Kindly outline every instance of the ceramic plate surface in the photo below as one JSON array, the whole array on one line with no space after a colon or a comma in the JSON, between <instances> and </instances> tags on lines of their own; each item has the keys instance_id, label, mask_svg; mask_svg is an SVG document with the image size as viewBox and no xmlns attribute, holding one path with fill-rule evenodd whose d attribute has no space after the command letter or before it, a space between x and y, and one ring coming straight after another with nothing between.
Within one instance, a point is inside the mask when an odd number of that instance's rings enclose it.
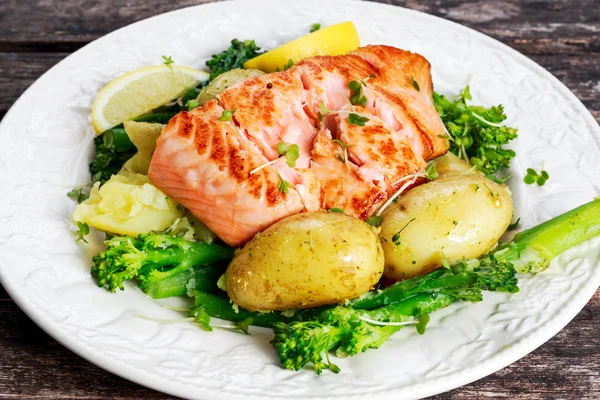
<instances>
[{"instance_id":1,"label":"ceramic plate surface","mask_svg":"<svg viewBox=\"0 0 600 400\"><path fill-rule=\"evenodd\" d=\"M519 127L519 139L514 145L517 155L510 172L516 215L521 217L523 228L530 227L588 201L600 193L600 129L585 107L552 75L528 59L496 41L465 27L425 14L386 5L338 0L254 0L211 4L184 9L141 21L97 40L62 61L31 86L6 115L0 127L0 270L3 286L33 320L66 347L107 370L152 388L186 398L259 399L327 398L332 399L415 398L435 394L481 378L519 359L553 336L577 314L600 284L600 240L592 240L562 255L542 274L521 277L519 294L486 293L484 301L475 305L458 304L433 314L426 335L420 336L412 329L403 329L379 350L370 351L349 359L335 359L342 371L338 376L327 372L317 378L310 369L296 373L282 369L269 343L270 331L258 329L252 337L223 330L207 333L187 323L159 324L135 317L139 315L161 319L178 319L182 315L165 309L131 285L122 292L111 294L96 286L89 273L92 255L99 249L99 236L87 249L75 244L70 217L74 205L65 192L91 179L86 169L93 153L90 108L95 95L108 81L129 70L162 63L161 55L170 55L179 64L200 67L213 54L227 47L231 38L252 39L267 49L307 33L313 23L328 25L351 19L356 25L363 44L388 44L424 54L432 64L436 91L455 95L472 75L473 102L488 105L503 103L509 117L507 125ZM543 162L552 177L544 187L523 185L522 178L526 167L540 167Z\"/></svg>"}]
</instances>

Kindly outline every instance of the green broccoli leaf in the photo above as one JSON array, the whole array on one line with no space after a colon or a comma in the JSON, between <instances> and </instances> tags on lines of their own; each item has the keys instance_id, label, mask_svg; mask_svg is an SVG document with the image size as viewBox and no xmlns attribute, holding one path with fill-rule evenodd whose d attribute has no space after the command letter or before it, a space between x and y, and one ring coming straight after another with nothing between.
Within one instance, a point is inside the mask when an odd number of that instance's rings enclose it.
<instances>
[{"instance_id":1,"label":"green broccoli leaf","mask_svg":"<svg viewBox=\"0 0 600 400\"><path fill-rule=\"evenodd\" d=\"M212 80L221 74L236 68L243 68L243 64L247 61L263 53L260 48L256 44L254 40L246 40L242 41L237 39L233 39L229 48L218 54L213 55L212 58L206 61L206 65L211 71L209 80Z\"/></svg>"}]
</instances>

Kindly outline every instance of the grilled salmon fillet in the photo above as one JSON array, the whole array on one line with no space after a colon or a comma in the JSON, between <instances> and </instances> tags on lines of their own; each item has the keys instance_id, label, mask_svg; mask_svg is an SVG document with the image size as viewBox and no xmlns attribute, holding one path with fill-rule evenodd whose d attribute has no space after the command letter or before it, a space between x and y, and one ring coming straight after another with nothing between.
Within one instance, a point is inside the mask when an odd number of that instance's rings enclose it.
<instances>
[{"instance_id":1,"label":"grilled salmon fillet","mask_svg":"<svg viewBox=\"0 0 600 400\"><path fill-rule=\"evenodd\" d=\"M323 56L304 59L286 71L251 78L228 88L219 97L191 111L178 114L168 124L159 138L149 171L149 176L154 185L187 208L230 246L239 246L273 223L289 215L321 208L342 208L346 214L363 219L374 214L398 188L398 179L423 169L428 160L446 152L445 130L431 99L433 89L429 63L420 55L387 46L366 46L344 56ZM299 145L300 155L294 167L289 167L276 150L280 142ZM349 81L361 82L361 89L366 101L361 105L350 105ZM224 110L235 111L230 121L219 120ZM351 119L351 114L362 118L361 124Z\"/></svg>"}]
</instances>

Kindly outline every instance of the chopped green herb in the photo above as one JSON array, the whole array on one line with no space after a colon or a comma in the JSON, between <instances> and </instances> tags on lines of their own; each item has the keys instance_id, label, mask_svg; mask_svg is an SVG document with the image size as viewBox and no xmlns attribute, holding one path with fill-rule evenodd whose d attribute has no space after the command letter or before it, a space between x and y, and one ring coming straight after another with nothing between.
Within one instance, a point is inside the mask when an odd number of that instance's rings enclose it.
<instances>
[{"instance_id":1,"label":"chopped green herb","mask_svg":"<svg viewBox=\"0 0 600 400\"><path fill-rule=\"evenodd\" d=\"M77 222L77 225L78 229L76 232L77 235L76 242L82 241L86 243L88 243L88 242L85 238L85 236L89 234L90 230L89 226L87 223Z\"/></svg>"},{"instance_id":2,"label":"chopped green herb","mask_svg":"<svg viewBox=\"0 0 600 400\"><path fill-rule=\"evenodd\" d=\"M374 227L380 227L383 221L383 217L381 216L370 216L372 217L368 217L366 221L367 223L368 224Z\"/></svg>"},{"instance_id":3,"label":"chopped green herb","mask_svg":"<svg viewBox=\"0 0 600 400\"><path fill-rule=\"evenodd\" d=\"M485 176L485 177L493 182L500 184L502 184L512 177L512 174L507 176L503 178L499 178L497 177L493 174L489 174Z\"/></svg>"},{"instance_id":4,"label":"chopped green herb","mask_svg":"<svg viewBox=\"0 0 600 400\"><path fill-rule=\"evenodd\" d=\"M441 254L441 258L442 266L446 269L451 269L450 263L449 262L446 258L443 253Z\"/></svg>"},{"instance_id":5,"label":"chopped green herb","mask_svg":"<svg viewBox=\"0 0 600 400\"><path fill-rule=\"evenodd\" d=\"M317 23L316 23L312 25L310 31L312 33L320 29L321 28L321 24Z\"/></svg>"},{"instance_id":6,"label":"chopped green herb","mask_svg":"<svg viewBox=\"0 0 600 400\"><path fill-rule=\"evenodd\" d=\"M199 102L193 99L191 101L190 99L187 103L188 110L191 110L198 107L199 106Z\"/></svg>"},{"instance_id":7,"label":"chopped green herb","mask_svg":"<svg viewBox=\"0 0 600 400\"><path fill-rule=\"evenodd\" d=\"M342 214L344 213L343 209L335 207L328 209L329 212L342 213Z\"/></svg>"},{"instance_id":8,"label":"chopped green herb","mask_svg":"<svg viewBox=\"0 0 600 400\"><path fill-rule=\"evenodd\" d=\"M323 123L324 117L333 112L327 108L323 102L321 102L319 108L318 116L321 124Z\"/></svg>"},{"instance_id":9,"label":"chopped green herb","mask_svg":"<svg viewBox=\"0 0 600 400\"><path fill-rule=\"evenodd\" d=\"M366 86L366 81L360 81L353 80L348 83L348 87L351 92L350 101L352 105L356 105L365 106L367 102L365 95L364 97L362 86Z\"/></svg>"},{"instance_id":10,"label":"chopped green herb","mask_svg":"<svg viewBox=\"0 0 600 400\"><path fill-rule=\"evenodd\" d=\"M233 113L234 114L236 110L234 109L233 111L225 110L223 111L221 117L218 119L221 121L232 121L233 117Z\"/></svg>"},{"instance_id":11,"label":"chopped green herb","mask_svg":"<svg viewBox=\"0 0 600 400\"><path fill-rule=\"evenodd\" d=\"M210 325L210 316L207 312L203 306L198 306L200 307L194 308L193 315L191 315L195 318L194 322L207 331L211 332L213 330L211 326Z\"/></svg>"},{"instance_id":12,"label":"chopped green herb","mask_svg":"<svg viewBox=\"0 0 600 400\"><path fill-rule=\"evenodd\" d=\"M249 327L254 321L255 320L251 317L249 317L247 318L236 322L235 325L237 327L244 332L244 333L249 335L249 330L248 332Z\"/></svg>"},{"instance_id":13,"label":"chopped green herb","mask_svg":"<svg viewBox=\"0 0 600 400\"><path fill-rule=\"evenodd\" d=\"M163 64L167 65L168 66L174 63L174 61L171 56L167 56L163 55L162 57L164 61L163 60Z\"/></svg>"},{"instance_id":14,"label":"chopped green herb","mask_svg":"<svg viewBox=\"0 0 600 400\"><path fill-rule=\"evenodd\" d=\"M488 190L490 194L492 197L496 196L496 195L487 184L484 183L484 185Z\"/></svg>"},{"instance_id":15,"label":"chopped green herb","mask_svg":"<svg viewBox=\"0 0 600 400\"><path fill-rule=\"evenodd\" d=\"M296 166L296 161L299 157L299 147L297 144L293 144L289 145L283 142L279 142L277 146L277 151L281 156L285 156L287 165L292 168Z\"/></svg>"},{"instance_id":16,"label":"chopped green herb","mask_svg":"<svg viewBox=\"0 0 600 400\"><path fill-rule=\"evenodd\" d=\"M510 224L507 229L508 231L516 229L518 227L520 220L520 216L515 222Z\"/></svg>"},{"instance_id":17,"label":"chopped green herb","mask_svg":"<svg viewBox=\"0 0 600 400\"><path fill-rule=\"evenodd\" d=\"M281 193L287 194L289 188L293 188L293 185L291 184L287 181L283 179L279 173L278 171L277 173L279 180L279 184L278 188Z\"/></svg>"},{"instance_id":18,"label":"chopped green herb","mask_svg":"<svg viewBox=\"0 0 600 400\"><path fill-rule=\"evenodd\" d=\"M294 61L292 59L288 59L288 60L284 66L284 71L289 69L290 68L294 65Z\"/></svg>"},{"instance_id":19,"label":"chopped green herb","mask_svg":"<svg viewBox=\"0 0 600 400\"><path fill-rule=\"evenodd\" d=\"M416 325L417 332L422 336L425 332L427 324L430 322L430 316L427 314L422 314L418 319L418 321Z\"/></svg>"},{"instance_id":20,"label":"chopped green herb","mask_svg":"<svg viewBox=\"0 0 600 400\"><path fill-rule=\"evenodd\" d=\"M348 122L353 125L362 126L360 127L365 126L365 123L369 121L369 118L361 116L358 114L354 113L350 113L348 117Z\"/></svg>"},{"instance_id":21,"label":"chopped green herb","mask_svg":"<svg viewBox=\"0 0 600 400\"><path fill-rule=\"evenodd\" d=\"M345 163L347 162L348 158L348 153L347 149L351 147L353 147L353 145L349 145L338 139L332 139L333 142L339 145L342 149L342 156L340 157L336 156L337 159Z\"/></svg>"},{"instance_id":22,"label":"chopped green herb","mask_svg":"<svg viewBox=\"0 0 600 400\"><path fill-rule=\"evenodd\" d=\"M531 168L527 168L527 173L524 178L523 180L526 184L530 185L536 182L538 186L543 186L549 178L549 176L548 172L543 169L543 166L539 174L533 169Z\"/></svg>"},{"instance_id":23,"label":"chopped green herb","mask_svg":"<svg viewBox=\"0 0 600 400\"><path fill-rule=\"evenodd\" d=\"M412 84L414 88L418 91L420 91L420 87L418 83L414 78L415 77L411 76Z\"/></svg>"},{"instance_id":24,"label":"chopped green herb","mask_svg":"<svg viewBox=\"0 0 600 400\"><path fill-rule=\"evenodd\" d=\"M527 174L524 178L523 180L525 184L529 185L534 184L536 180L535 176L534 176Z\"/></svg>"},{"instance_id":25,"label":"chopped green herb","mask_svg":"<svg viewBox=\"0 0 600 400\"><path fill-rule=\"evenodd\" d=\"M439 177L439 173L437 171L435 163L431 162L429 163L428 163L425 170L428 180L432 181L437 179Z\"/></svg>"},{"instance_id":26,"label":"chopped green herb","mask_svg":"<svg viewBox=\"0 0 600 400\"><path fill-rule=\"evenodd\" d=\"M67 196L72 199L77 201L77 203L81 203L86 200L89 196L85 193L83 193L83 189L82 187L80 188L76 188L67 193Z\"/></svg>"},{"instance_id":27,"label":"chopped green herb","mask_svg":"<svg viewBox=\"0 0 600 400\"><path fill-rule=\"evenodd\" d=\"M401 243L401 238L400 236L403 230L405 230L409 225L409 224L413 222L416 218L414 218L412 219L406 223L406 225L402 228L395 234L394 234L392 238L392 242L397 246L399 246Z\"/></svg>"},{"instance_id":28,"label":"chopped green herb","mask_svg":"<svg viewBox=\"0 0 600 400\"><path fill-rule=\"evenodd\" d=\"M546 171L542 170L540 174L541 175L537 177L536 182L538 186L543 186L549 178L549 174Z\"/></svg>"}]
</instances>

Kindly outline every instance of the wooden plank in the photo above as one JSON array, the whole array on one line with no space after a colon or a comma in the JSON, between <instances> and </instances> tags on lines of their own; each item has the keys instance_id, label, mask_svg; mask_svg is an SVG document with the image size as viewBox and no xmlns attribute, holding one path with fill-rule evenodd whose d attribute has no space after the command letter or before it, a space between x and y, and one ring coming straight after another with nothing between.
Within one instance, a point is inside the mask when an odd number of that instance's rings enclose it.
<instances>
[{"instance_id":1,"label":"wooden plank","mask_svg":"<svg viewBox=\"0 0 600 400\"><path fill-rule=\"evenodd\" d=\"M188 6L212 2L211 0L180 0L176 2L167 2L158 0L121 2L117 5L112 2L103 2L92 0L57 0L53 1L41 0L24 1L20 0L3 0L0 4L0 51L5 52L30 51L73 51L85 44L107 33L134 22L159 14Z\"/></svg>"},{"instance_id":2,"label":"wooden plank","mask_svg":"<svg viewBox=\"0 0 600 400\"><path fill-rule=\"evenodd\" d=\"M554 74L574 92L600 122L600 11L596 0L580 0L575 4L568 0L510 0L506 1L482 0L376 0L382 2L408 7L450 19L474 28L500 40L535 60ZM115 7L113 3L88 0L3 0L0 4L0 84L4 91L0 99L0 120L15 100L36 78L70 52L117 28L153 15L210 0L183 0L176 2L153 0L132 0ZM171 398L109 374L78 357L51 339L31 322L16 306L0 286L0 398L166 399ZM440 400L453 399L508 398L514 399L567 398L600 399L600 340L596 332L600 314L600 291L591 301L565 329L533 353L499 372L474 383L435 397Z\"/></svg>"},{"instance_id":3,"label":"wooden plank","mask_svg":"<svg viewBox=\"0 0 600 400\"><path fill-rule=\"evenodd\" d=\"M0 342L0 398L33 398L128 399L173 399L167 396L124 380L104 371L74 354L53 340L25 316L12 301L0 300L0 331L2 335ZM600 290L592 300L566 328L539 349L508 367L479 381L432 398L438 400L490 398L531 399L552 397L559 398L600 399L600 339L594 322L600 318ZM206 334L199 330L198 335Z\"/></svg>"},{"instance_id":4,"label":"wooden plank","mask_svg":"<svg viewBox=\"0 0 600 400\"><path fill-rule=\"evenodd\" d=\"M558 50L564 54L576 54L600 51L600 39L598 23L600 17L600 9L597 5L597 0L579 0L576 7L570 1L542 1L530 0L518 1L468 0L425 1L415 0L375 0L381 2L412 8L455 21L474 28L492 36L522 51L540 54L555 54ZM25 2L21 0L5 0L0 3L0 51L6 52L27 51L74 51L84 44L118 28L154 15L188 6L210 2L210 0L182 0L177 2L151 1L131 1L115 7L113 3L90 0L64 0L58 1L34 0Z\"/></svg>"},{"instance_id":5,"label":"wooden plank","mask_svg":"<svg viewBox=\"0 0 600 400\"><path fill-rule=\"evenodd\" d=\"M52 339L25 316L12 301L0 301L0 331L2 335L0 342L0 398L23 398L62 399L67 398L90 399L174 399L172 397L147 389L104 371L74 354Z\"/></svg>"},{"instance_id":6,"label":"wooden plank","mask_svg":"<svg viewBox=\"0 0 600 400\"><path fill-rule=\"evenodd\" d=\"M7 293L1 284L0 285L0 301L3 300L10 299L9 295Z\"/></svg>"},{"instance_id":7,"label":"wooden plank","mask_svg":"<svg viewBox=\"0 0 600 400\"><path fill-rule=\"evenodd\" d=\"M68 55L68 53L0 53L0 86L2 89L2 95L0 95L0 120L7 111L22 93L39 77L50 68Z\"/></svg>"}]
</instances>

